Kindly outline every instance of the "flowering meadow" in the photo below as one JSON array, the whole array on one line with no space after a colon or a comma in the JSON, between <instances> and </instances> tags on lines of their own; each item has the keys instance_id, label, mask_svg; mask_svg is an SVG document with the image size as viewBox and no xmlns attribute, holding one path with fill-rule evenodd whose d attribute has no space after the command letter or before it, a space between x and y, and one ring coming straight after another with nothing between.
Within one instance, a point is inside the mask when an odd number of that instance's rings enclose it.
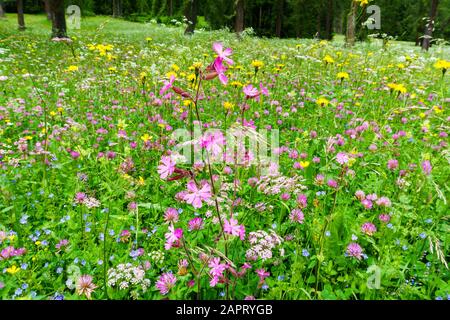
<instances>
[{"instance_id":1,"label":"flowering meadow","mask_svg":"<svg viewBox=\"0 0 450 320\"><path fill-rule=\"evenodd\" d=\"M244 32L241 39L226 31L199 31L189 37L183 35L183 28L134 23L100 17L83 19L81 29L71 32L71 41L50 41L45 16L27 16L28 30L18 34L13 17L0 23L0 298L5 299L145 299L287 299L359 299L446 299L450 298L449 248L449 211L450 47L435 45L426 53L408 43L371 40L348 49L339 38L334 41L261 39Z\"/></svg>"}]
</instances>

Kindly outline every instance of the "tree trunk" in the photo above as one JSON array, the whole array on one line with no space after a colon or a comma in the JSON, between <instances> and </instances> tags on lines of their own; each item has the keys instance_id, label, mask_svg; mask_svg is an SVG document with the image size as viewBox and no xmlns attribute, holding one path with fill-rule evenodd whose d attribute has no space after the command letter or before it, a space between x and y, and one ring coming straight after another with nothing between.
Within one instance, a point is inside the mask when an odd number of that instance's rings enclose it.
<instances>
[{"instance_id":1,"label":"tree trunk","mask_svg":"<svg viewBox=\"0 0 450 320\"><path fill-rule=\"evenodd\" d=\"M243 32L244 30L244 0L237 0L236 9L235 31L237 33Z\"/></svg>"},{"instance_id":2,"label":"tree trunk","mask_svg":"<svg viewBox=\"0 0 450 320\"><path fill-rule=\"evenodd\" d=\"M185 35L188 34L193 34L194 32L197 21L198 5L198 0L189 0L187 5L185 9L185 15L188 20L188 25L185 31Z\"/></svg>"},{"instance_id":3,"label":"tree trunk","mask_svg":"<svg viewBox=\"0 0 450 320\"><path fill-rule=\"evenodd\" d=\"M428 51L428 50L430 46L433 32L434 28L434 23L437 15L437 11L439 3L439 0L431 0L431 7L430 11L429 20L425 28L425 32L424 37L422 43L422 49Z\"/></svg>"},{"instance_id":4,"label":"tree trunk","mask_svg":"<svg viewBox=\"0 0 450 320\"><path fill-rule=\"evenodd\" d=\"M283 17L284 13L284 0L277 0L276 7L277 12L276 27L276 36L280 38L282 34Z\"/></svg>"},{"instance_id":5,"label":"tree trunk","mask_svg":"<svg viewBox=\"0 0 450 320\"><path fill-rule=\"evenodd\" d=\"M18 29L22 31L25 30L24 11L23 0L16 0L17 10L18 25Z\"/></svg>"},{"instance_id":6,"label":"tree trunk","mask_svg":"<svg viewBox=\"0 0 450 320\"><path fill-rule=\"evenodd\" d=\"M333 36L333 25L334 5L333 0L328 0L328 5L326 17L326 26L325 35L327 40L332 40Z\"/></svg>"},{"instance_id":7,"label":"tree trunk","mask_svg":"<svg viewBox=\"0 0 450 320\"><path fill-rule=\"evenodd\" d=\"M5 17L5 13L3 7L3 0L0 0L0 18L4 18Z\"/></svg>"},{"instance_id":8,"label":"tree trunk","mask_svg":"<svg viewBox=\"0 0 450 320\"><path fill-rule=\"evenodd\" d=\"M50 0L50 7L52 19L52 38L67 38L67 36L66 29L67 31L65 16L64 0Z\"/></svg>"},{"instance_id":9,"label":"tree trunk","mask_svg":"<svg viewBox=\"0 0 450 320\"><path fill-rule=\"evenodd\" d=\"M44 3L44 8L47 16L47 20L51 21L52 19L51 13L49 0L45 0L43 1Z\"/></svg>"},{"instance_id":10,"label":"tree trunk","mask_svg":"<svg viewBox=\"0 0 450 320\"><path fill-rule=\"evenodd\" d=\"M346 44L349 46L353 46L355 43L355 37L356 19L356 15L358 6L358 2L352 1L351 9L349 14L348 15L347 27L346 36Z\"/></svg>"},{"instance_id":11,"label":"tree trunk","mask_svg":"<svg viewBox=\"0 0 450 320\"><path fill-rule=\"evenodd\" d=\"M173 16L173 0L169 0L169 16Z\"/></svg>"},{"instance_id":12,"label":"tree trunk","mask_svg":"<svg viewBox=\"0 0 450 320\"><path fill-rule=\"evenodd\" d=\"M113 17L115 18L122 17L122 0L113 0Z\"/></svg>"}]
</instances>

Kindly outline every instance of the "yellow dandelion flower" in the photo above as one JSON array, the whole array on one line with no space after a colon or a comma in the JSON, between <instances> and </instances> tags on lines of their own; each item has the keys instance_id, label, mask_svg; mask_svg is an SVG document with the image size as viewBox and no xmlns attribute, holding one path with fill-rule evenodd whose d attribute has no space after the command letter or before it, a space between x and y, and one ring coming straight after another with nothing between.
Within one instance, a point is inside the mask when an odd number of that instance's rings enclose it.
<instances>
[{"instance_id":1,"label":"yellow dandelion flower","mask_svg":"<svg viewBox=\"0 0 450 320\"><path fill-rule=\"evenodd\" d=\"M340 72L337 74L337 78L342 80L345 79L349 79L349 74L346 72Z\"/></svg>"},{"instance_id":2,"label":"yellow dandelion flower","mask_svg":"<svg viewBox=\"0 0 450 320\"><path fill-rule=\"evenodd\" d=\"M253 60L251 63L251 64L255 69L259 69L263 67L264 65L264 63L262 61L258 60Z\"/></svg>"},{"instance_id":3,"label":"yellow dandelion flower","mask_svg":"<svg viewBox=\"0 0 450 320\"><path fill-rule=\"evenodd\" d=\"M79 67L74 65L72 65L67 68L67 72L74 72L79 70Z\"/></svg>"},{"instance_id":4,"label":"yellow dandelion flower","mask_svg":"<svg viewBox=\"0 0 450 320\"><path fill-rule=\"evenodd\" d=\"M300 161L300 165L304 168L307 168L310 164L310 162L308 161Z\"/></svg>"},{"instance_id":5,"label":"yellow dandelion flower","mask_svg":"<svg viewBox=\"0 0 450 320\"><path fill-rule=\"evenodd\" d=\"M326 55L323 60L326 64L331 64L335 63L335 61L330 55Z\"/></svg>"},{"instance_id":6,"label":"yellow dandelion flower","mask_svg":"<svg viewBox=\"0 0 450 320\"><path fill-rule=\"evenodd\" d=\"M329 102L329 100L325 99L327 98L322 97L316 100L316 104L320 106L328 106Z\"/></svg>"},{"instance_id":7,"label":"yellow dandelion flower","mask_svg":"<svg viewBox=\"0 0 450 320\"><path fill-rule=\"evenodd\" d=\"M235 106L231 103L229 102L225 102L224 101L223 106L226 110L232 110L234 107Z\"/></svg>"}]
</instances>

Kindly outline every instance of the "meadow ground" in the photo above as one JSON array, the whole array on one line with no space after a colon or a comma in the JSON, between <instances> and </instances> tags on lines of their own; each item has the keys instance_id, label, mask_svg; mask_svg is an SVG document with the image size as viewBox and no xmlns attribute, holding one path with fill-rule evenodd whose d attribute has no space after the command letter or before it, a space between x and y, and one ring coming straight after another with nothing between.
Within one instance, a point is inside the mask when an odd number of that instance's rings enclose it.
<instances>
[{"instance_id":1,"label":"meadow ground","mask_svg":"<svg viewBox=\"0 0 450 320\"><path fill-rule=\"evenodd\" d=\"M187 38L182 28L133 23L106 17L82 18L80 30L70 30L71 43L50 41L50 24L44 16L26 15L27 31L17 32L14 14L0 21L0 298L5 299L296 299L449 299L450 293L448 264L449 236L449 173L450 153L448 147L450 112L450 47L434 46L426 53L409 43L373 41L346 48L341 36L334 41L261 39L245 33L240 40L226 31L201 31Z\"/></svg>"}]
</instances>

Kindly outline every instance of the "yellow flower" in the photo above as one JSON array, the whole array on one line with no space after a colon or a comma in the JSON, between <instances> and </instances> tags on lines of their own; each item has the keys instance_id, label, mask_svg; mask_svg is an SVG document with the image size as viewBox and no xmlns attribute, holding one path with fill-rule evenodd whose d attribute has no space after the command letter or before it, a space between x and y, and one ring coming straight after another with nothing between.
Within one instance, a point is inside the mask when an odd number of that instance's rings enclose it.
<instances>
[{"instance_id":1,"label":"yellow flower","mask_svg":"<svg viewBox=\"0 0 450 320\"><path fill-rule=\"evenodd\" d=\"M443 110L444 112L443 107L435 106L433 106L433 110L436 111L434 112L438 114L443 112Z\"/></svg>"},{"instance_id":2,"label":"yellow flower","mask_svg":"<svg viewBox=\"0 0 450 320\"><path fill-rule=\"evenodd\" d=\"M119 120L117 125L120 130L121 130L125 129L128 125L126 124L125 120L119 119L121 120Z\"/></svg>"},{"instance_id":3,"label":"yellow flower","mask_svg":"<svg viewBox=\"0 0 450 320\"><path fill-rule=\"evenodd\" d=\"M177 77L177 73L176 73L172 71L171 71L167 73L166 72L166 76L169 80L171 77L172 76Z\"/></svg>"},{"instance_id":4,"label":"yellow flower","mask_svg":"<svg viewBox=\"0 0 450 320\"><path fill-rule=\"evenodd\" d=\"M396 91L402 94L404 94L408 91L407 90L404 85L400 84L390 83L386 85L391 89L391 90Z\"/></svg>"},{"instance_id":5,"label":"yellow flower","mask_svg":"<svg viewBox=\"0 0 450 320\"><path fill-rule=\"evenodd\" d=\"M265 64L261 61L257 60L253 60L251 64L255 69L259 69L263 67L264 65Z\"/></svg>"},{"instance_id":6,"label":"yellow flower","mask_svg":"<svg viewBox=\"0 0 450 320\"><path fill-rule=\"evenodd\" d=\"M200 62L197 62L193 63L192 67L195 69L199 69L202 68L203 64Z\"/></svg>"},{"instance_id":7,"label":"yellow flower","mask_svg":"<svg viewBox=\"0 0 450 320\"><path fill-rule=\"evenodd\" d=\"M139 176L139 178L137 182L137 184L141 186L145 185L145 181L143 177Z\"/></svg>"},{"instance_id":8,"label":"yellow flower","mask_svg":"<svg viewBox=\"0 0 450 320\"><path fill-rule=\"evenodd\" d=\"M149 134L145 133L145 134L141 136L141 141L142 139L145 143L151 140L152 140L152 138Z\"/></svg>"},{"instance_id":9,"label":"yellow flower","mask_svg":"<svg viewBox=\"0 0 450 320\"><path fill-rule=\"evenodd\" d=\"M72 65L67 68L67 72L72 72L77 71L79 70L78 66Z\"/></svg>"},{"instance_id":10,"label":"yellow flower","mask_svg":"<svg viewBox=\"0 0 450 320\"><path fill-rule=\"evenodd\" d=\"M434 65L435 68L437 69L441 69L444 76L448 68L449 70L450 68L450 61L442 60L438 60Z\"/></svg>"},{"instance_id":11,"label":"yellow flower","mask_svg":"<svg viewBox=\"0 0 450 320\"><path fill-rule=\"evenodd\" d=\"M308 161L300 161L300 165L304 168L307 168L310 164L310 162Z\"/></svg>"},{"instance_id":12,"label":"yellow flower","mask_svg":"<svg viewBox=\"0 0 450 320\"><path fill-rule=\"evenodd\" d=\"M116 72L117 70L117 68L115 67L110 67L107 69L111 72Z\"/></svg>"},{"instance_id":13,"label":"yellow flower","mask_svg":"<svg viewBox=\"0 0 450 320\"><path fill-rule=\"evenodd\" d=\"M361 7L362 6L363 6L368 4L369 2L369 0L354 0L355 2L359 2Z\"/></svg>"},{"instance_id":14,"label":"yellow flower","mask_svg":"<svg viewBox=\"0 0 450 320\"><path fill-rule=\"evenodd\" d=\"M140 77L140 81L143 82L144 82L147 76L147 73L145 72L141 72L139 76Z\"/></svg>"},{"instance_id":15,"label":"yellow flower","mask_svg":"<svg viewBox=\"0 0 450 320\"><path fill-rule=\"evenodd\" d=\"M329 55L326 55L323 60L326 64L333 64L335 62L333 58Z\"/></svg>"},{"instance_id":16,"label":"yellow flower","mask_svg":"<svg viewBox=\"0 0 450 320\"><path fill-rule=\"evenodd\" d=\"M237 81L232 81L230 84L236 88L238 87L242 87L243 85L241 82Z\"/></svg>"},{"instance_id":17,"label":"yellow flower","mask_svg":"<svg viewBox=\"0 0 450 320\"><path fill-rule=\"evenodd\" d=\"M147 37L146 40L148 42L152 41L153 39L151 37Z\"/></svg>"},{"instance_id":18,"label":"yellow flower","mask_svg":"<svg viewBox=\"0 0 450 320\"><path fill-rule=\"evenodd\" d=\"M345 79L349 79L349 74L346 72L340 72L337 74L337 78L342 80Z\"/></svg>"},{"instance_id":19,"label":"yellow flower","mask_svg":"<svg viewBox=\"0 0 450 320\"><path fill-rule=\"evenodd\" d=\"M20 271L20 269L15 265L14 265L11 267L6 269L6 272L13 275L14 274Z\"/></svg>"},{"instance_id":20,"label":"yellow flower","mask_svg":"<svg viewBox=\"0 0 450 320\"><path fill-rule=\"evenodd\" d=\"M329 100L328 100L325 98L322 97L316 100L316 104L320 106L327 106L329 104Z\"/></svg>"},{"instance_id":21,"label":"yellow flower","mask_svg":"<svg viewBox=\"0 0 450 320\"><path fill-rule=\"evenodd\" d=\"M175 72L178 72L180 69L178 65L174 64L173 63L172 68Z\"/></svg>"},{"instance_id":22,"label":"yellow flower","mask_svg":"<svg viewBox=\"0 0 450 320\"><path fill-rule=\"evenodd\" d=\"M235 106L231 103L229 102L225 102L224 101L223 106L226 110L232 110L234 107Z\"/></svg>"}]
</instances>

